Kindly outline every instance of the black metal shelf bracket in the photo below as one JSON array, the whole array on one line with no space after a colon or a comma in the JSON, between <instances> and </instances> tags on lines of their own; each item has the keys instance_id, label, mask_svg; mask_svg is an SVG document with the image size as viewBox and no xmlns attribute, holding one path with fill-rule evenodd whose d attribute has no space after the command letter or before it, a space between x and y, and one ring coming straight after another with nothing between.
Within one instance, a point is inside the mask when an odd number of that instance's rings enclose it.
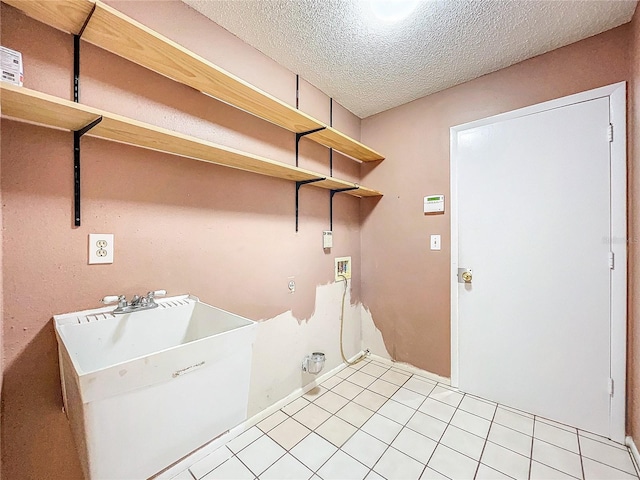
<instances>
[{"instance_id":1,"label":"black metal shelf bracket","mask_svg":"<svg viewBox=\"0 0 640 480\"><path fill-rule=\"evenodd\" d=\"M299 145L300 139L307 135L326 129L326 127L321 127L307 131L296 133L295 158L295 164L297 168L299 165ZM299 75L296 75L296 109L299 109Z\"/></svg>"},{"instance_id":2,"label":"black metal shelf bracket","mask_svg":"<svg viewBox=\"0 0 640 480\"><path fill-rule=\"evenodd\" d=\"M74 102L79 102L79 85L80 63L80 35L74 35L74 93Z\"/></svg>"},{"instance_id":3,"label":"black metal shelf bracket","mask_svg":"<svg viewBox=\"0 0 640 480\"><path fill-rule=\"evenodd\" d=\"M79 32L79 33L73 36L74 40L74 102L79 102L79 87L80 65L80 40L84 31L90 20L95 10L97 5L95 3L91 10Z\"/></svg>"},{"instance_id":4,"label":"black metal shelf bracket","mask_svg":"<svg viewBox=\"0 0 640 480\"><path fill-rule=\"evenodd\" d=\"M330 190L330 231L334 230L333 229L333 199L334 195L338 193L356 190L360 188L357 184L352 187L347 188Z\"/></svg>"},{"instance_id":5,"label":"black metal shelf bracket","mask_svg":"<svg viewBox=\"0 0 640 480\"><path fill-rule=\"evenodd\" d=\"M326 127L318 127L320 128L313 129L308 131L296 133L295 157L296 163L296 167L298 166L299 160L299 145L300 139L307 135L326 129Z\"/></svg>"},{"instance_id":6,"label":"black metal shelf bracket","mask_svg":"<svg viewBox=\"0 0 640 480\"><path fill-rule=\"evenodd\" d=\"M81 226L81 196L80 167L80 140L82 136L101 122L103 118L102 115L95 120L79 130L73 132L74 134L74 226Z\"/></svg>"},{"instance_id":7,"label":"black metal shelf bracket","mask_svg":"<svg viewBox=\"0 0 640 480\"><path fill-rule=\"evenodd\" d=\"M296 181L295 206L295 231L299 232L299 192L301 187L305 185L321 181L326 180L326 176L318 178L300 181ZM307 131L295 133L295 164L297 168L299 165L299 141L305 136L325 129L328 127L325 126ZM299 75L296 75L296 109L299 109ZM331 156L330 165L331 172L332 170L332 158ZM330 122L332 122L332 113L330 114L331 118ZM331 112L332 110L332 104L331 106Z\"/></svg>"},{"instance_id":8,"label":"black metal shelf bracket","mask_svg":"<svg viewBox=\"0 0 640 480\"><path fill-rule=\"evenodd\" d=\"M101 116L79 130L74 131L74 226L81 226L80 206L81 198L80 193L80 140L82 136L102 121L102 116ZM73 71L74 75L73 94L73 102L79 103L80 85L80 41L83 33L96 8L96 4L94 4L92 9L84 23L78 34L73 36L74 42L74 56Z\"/></svg>"},{"instance_id":9,"label":"black metal shelf bracket","mask_svg":"<svg viewBox=\"0 0 640 480\"><path fill-rule=\"evenodd\" d=\"M296 181L296 186L295 209L295 220L296 232L298 232L299 220L299 191L302 186L305 185L325 180L327 177L322 177L320 178L312 179L300 181Z\"/></svg>"}]
</instances>

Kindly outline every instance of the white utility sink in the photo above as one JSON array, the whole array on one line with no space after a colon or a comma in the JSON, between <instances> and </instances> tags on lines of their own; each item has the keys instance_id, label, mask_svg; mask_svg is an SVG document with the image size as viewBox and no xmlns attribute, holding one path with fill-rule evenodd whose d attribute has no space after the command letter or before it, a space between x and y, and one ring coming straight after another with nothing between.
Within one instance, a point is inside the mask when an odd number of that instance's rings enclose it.
<instances>
[{"instance_id":1,"label":"white utility sink","mask_svg":"<svg viewBox=\"0 0 640 480\"><path fill-rule=\"evenodd\" d=\"M257 324L250 320L200 302L196 297L185 295L158 300L158 308L114 316L112 307L55 316L54 320L59 349L60 367L64 402L86 477L90 479L140 479L150 477L246 419L252 350Z\"/></svg>"}]
</instances>

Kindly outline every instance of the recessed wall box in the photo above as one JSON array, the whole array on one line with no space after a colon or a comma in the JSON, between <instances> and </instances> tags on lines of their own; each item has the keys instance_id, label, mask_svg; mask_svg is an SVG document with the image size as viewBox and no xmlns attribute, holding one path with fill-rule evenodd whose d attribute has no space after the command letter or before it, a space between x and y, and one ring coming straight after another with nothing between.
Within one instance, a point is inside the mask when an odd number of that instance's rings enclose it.
<instances>
[{"instance_id":1,"label":"recessed wall box","mask_svg":"<svg viewBox=\"0 0 640 480\"><path fill-rule=\"evenodd\" d=\"M424 214L433 214L444 213L445 210L444 195L437 194L439 195L432 195L424 197Z\"/></svg>"},{"instance_id":2,"label":"recessed wall box","mask_svg":"<svg viewBox=\"0 0 640 480\"><path fill-rule=\"evenodd\" d=\"M351 257L349 256L347 257L339 257L335 258L335 280L340 281L351 278Z\"/></svg>"},{"instance_id":3,"label":"recessed wall box","mask_svg":"<svg viewBox=\"0 0 640 480\"><path fill-rule=\"evenodd\" d=\"M20 52L15 51L2 46L0 46L1 72L1 80L19 86L23 86L23 79L24 75L23 70L22 56Z\"/></svg>"}]
</instances>

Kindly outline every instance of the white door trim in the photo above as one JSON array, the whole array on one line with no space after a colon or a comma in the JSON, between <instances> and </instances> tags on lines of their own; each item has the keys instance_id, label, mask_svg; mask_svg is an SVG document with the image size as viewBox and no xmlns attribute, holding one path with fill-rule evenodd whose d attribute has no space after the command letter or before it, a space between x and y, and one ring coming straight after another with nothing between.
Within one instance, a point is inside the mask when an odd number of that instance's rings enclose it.
<instances>
[{"instance_id":1,"label":"white door trim","mask_svg":"<svg viewBox=\"0 0 640 480\"><path fill-rule=\"evenodd\" d=\"M611 245L615 258L615 267L612 271L611 281L611 377L614 383L614 391L611 403L610 418L610 438L623 444L625 435L626 375L627 278L627 230L626 143L626 81L512 111L450 128L450 189L451 237L451 384L458 387L459 373L458 336L458 285L457 280L458 258L458 243L457 166L458 158L457 137L459 132L469 129L604 97L610 97L610 122L614 127L613 140L610 144L611 160Z\"/></svg>"}]
</instances>

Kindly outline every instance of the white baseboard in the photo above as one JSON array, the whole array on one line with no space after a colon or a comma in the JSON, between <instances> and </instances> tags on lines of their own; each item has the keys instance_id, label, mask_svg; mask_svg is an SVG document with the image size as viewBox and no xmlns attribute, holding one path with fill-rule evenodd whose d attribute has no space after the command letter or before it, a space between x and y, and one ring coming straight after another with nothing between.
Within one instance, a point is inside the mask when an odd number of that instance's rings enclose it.
<instances>
[{"instance_id":1,"label":"white baseboard","mask_svg":"<svg viewBox=\"0 0 640 480\"><path fill-rule=\"evenodd\" d=\"M384 358L374 354L370 354L371 359L383 364L395 366L431 380L447 385L451 385L450 378L440 376L434 373L423 370L416 367L407 363L402 362L398 362Z\"/></svg>"},{"instance_id":2,"label":"white baseboard","mask_svg":"<svg viewBox=\"0 0 640 480\"><path fill-rule=\"evenodd\" d=\"M242 433L277 411L297 398L303 395L348 366L342 363L330 371L316 378L311 382L296 390L289 395L256 414L242 423L208 443L154 477L153 480L167 480L172 478L184 471L208 455L232 440ZM353 361L366 353L362 351L348 360Z\"/></svg>"},{"instance_id":3,"label":"white baseboard","mask_svg":"<svg viewBox=\"0 0 640 480\"><path fill-rule=\"evenodd\" d=\"M632 437L628 435L625 440L625 444L629 447L633 459L635 464L636 471L640 476L640 454L636 446Z\"/></svg>"}]
</instances>

